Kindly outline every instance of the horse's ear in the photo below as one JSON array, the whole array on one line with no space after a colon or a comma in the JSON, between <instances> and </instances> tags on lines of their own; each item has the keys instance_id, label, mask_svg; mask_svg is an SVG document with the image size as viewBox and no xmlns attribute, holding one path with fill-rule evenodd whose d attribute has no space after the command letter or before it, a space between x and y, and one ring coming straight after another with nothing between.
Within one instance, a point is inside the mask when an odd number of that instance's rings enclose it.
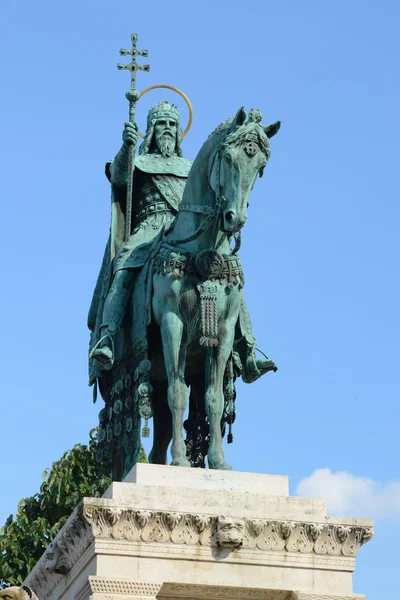
<instances>
[{"instance_id":1,"label":"horse's ear","mask_svg":"<svg viewBox=\"0 0 400 600\"><path fill-rule=\"evenodd\" d=\"M242 108L241 106L237 112L232 122L232 124L233 128L240 127L245 122L246 118L246 113L243 106Z\"/></svg>"},{"instance_id":2,"label":"horse's ear","mask_svg":"<svg viewBox=\"0 0 400 600\"><path fill-rule=\"evenodd\" d=\"M277 134L280 128L282 122L278 121L274 123L266 126L264 127L264 131L268 138L270 138Z\"/></svg>"}]
</instances>

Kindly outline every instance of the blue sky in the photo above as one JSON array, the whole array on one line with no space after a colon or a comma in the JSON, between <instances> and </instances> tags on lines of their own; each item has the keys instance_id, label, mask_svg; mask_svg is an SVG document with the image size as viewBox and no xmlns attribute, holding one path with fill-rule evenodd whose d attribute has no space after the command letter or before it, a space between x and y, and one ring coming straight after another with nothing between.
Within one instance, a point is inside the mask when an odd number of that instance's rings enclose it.
<instances>
[{"instance_id":1,"label":"blue sky","mask_svg":"<svg viewBox=\"0 0 400 600\"><path fill-rule=\"evenodd\" d=\"M139 47L149 49L150 74L138 74L138 89L160 82L178 86L192 99L195 122L184 143L184 155L192 160L210 131L242 106L262 109L266 123L281 119L282 129L272 140L272 156L263 177L253 191L241 252L246 278L245 292L259 346L276 361L281 369L250 386L239 385L235 443L227 448L227 458L236 470L290 475L291 493L307 491L327 497L331 513L376 517L376 536L358 555L353 589L372 600L388 597L397 586L397 543L400 533L399 450L399 340L400 334L398 141L400 137L399 29L400 9L397 1L294 1L212 2L136 3L124 1L15 2L0 0L1 109L1 244L3 292L0 299L2 387L1 402L2 430L0 524L15 510L19 500L38 491L42 471L75 443L86 441L103 402L93 407L86 371L88 338L86 316L109 226L109 185L104 175L104 163L119 150L123 123L127 118L128 73L116 70L119 48L128 45L131 31L140 33ZM138 110L139 127L144 130L146 109L162 97L174 100L172 95L157 91L146 96Z\"/></svg>"}]
</instances>

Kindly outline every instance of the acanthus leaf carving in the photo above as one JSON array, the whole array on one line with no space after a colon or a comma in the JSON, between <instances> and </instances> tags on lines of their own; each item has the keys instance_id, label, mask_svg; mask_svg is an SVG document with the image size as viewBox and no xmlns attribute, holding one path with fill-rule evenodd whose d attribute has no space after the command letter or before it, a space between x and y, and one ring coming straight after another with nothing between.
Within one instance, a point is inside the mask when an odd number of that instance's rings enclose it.
<instances>
[{"instance_id":1,"label":"acanthus leaf carving","mask_svg":"<svg viewBox=\"0 0 400 600\"><path fill-rule=\"evenodd\" d=\"M256 547L261 550L280 551L284 549L285 545L285 541L283 537L280 523L276 521L266 521L263 525L259 534L256 539Z\"/></svg>"},{"instance_id":2,"label":"acanthus leaf carving","mask_svg":"<svg viewBox=\"0 0 400 600\"><path fill-rule=\"evenodd\" d=\"M83 515L86 520L91 526L94 537L110 537L110 526L111 524L107 521L107 517L111 509L103 510L103 508L98 506L85 505L83 508Z\"/></svg>"},{"instance_id":3,"label":"acanthus leaf carving","mask_svg":"<svg viewBox=\"0 0 400 600\"><path fill-rule=\"evenodd\" d=\"M300 522L298 523L293 523L291 529L290 535L286 540L285 546L287 551L289 552L312 553L313 549L314 541L312 537L310 532L310 528L309 524Z\"/></svg>"},{"instance_id":4,"label":"acanthus leaf carving","mask_svg":"<svg viewBox=\"0 0 400 600\"><path fill-rule=\"evenodd\" d=\"M183 518L184 515L180 513L176 513L170 512L166 514L166 519L168 524L171 528L173 530Z\"/></svg>"},{"instance_id":5,"label":"acanthus leaf carving","mask_svg":"<svg viewBox=\"0 0 400 600\"><path fill-rule=\"evenodd\" d=\"M225 538L230 536L223 530L229 527L238 534L236 542L229 544L249 549L258 549L264 551L283 551L335 556L341 555L351 557L356 555L361 545L372 537L374 529L367 527L351 527L347 525L256 519L240 519L223 516L158 511L122 509L116 507L88 505L83 506L84 522L90 525L94 537L121 539L136 541L190 545L212 546L225 545ZM59 567L55 567L54 555L49 555L47 559L48 568L64 570L68 569L68 563L60 560Z\"/></svg>"},{"instance_id":6,"label":"acanthus leaf carving","mask_svg":"<svg viewBox=\"0 0 400 600\"><path fill-rule=\"evenodd\" d=\"M138 541L140 538L140 528L137 522L136 515L135 511L124 510L120 512L119 517L112 530L112 537L115 539L124 539L132 541Z\"/></svg>"},{"instance_id":7,"label":"acanthus leaf carving","mask_svg":"<svg viewBox=\"0 0 400 600\"><path fill-rule=\"evenodd\" d=\"M200 533L194 519L193 515L187 514L181 516L176 525L173 529L171 533L171 540L173 543L180 544L196 545L199 541Z\"/></svg>"},{"instance_id":8,"label":"acanthus leaf carving","mask_svg":"<svg viewBox=\"0 0 400 600\"><path fill-rule=\"evenodd\" d=\"M142 541L146 542L150 542L165 543L170 541L170 529L168 526L166 513L158 512L153 512L150 516L141 533L141 537Z\"/></svg>"},{"instance_id":9,"label":"acanthus leaf carving","mask_svg":"<svg viewBox=\"0 0 400 600\"><path fill-rule=\"evenodd\" d=\"M357 554L362 544L367 542L373 535L373 528L348 527L348 535L342 546L342 554L345 556L355 557Z\"/></svg>"},{"instance_id":10,"label":"acanthus leaf carving","mask_svg":"<svg viewBox=\"0 0 400 600\"><path fill-rule=\"evenodd\" d=\"M314 550L316 554L324 555L337 556L342 553L342 545L340 539L338 535L338 527L333 525L324 525L320 534L314 544Z\"/></svg>"},{"instance_id":11,"label":"acanthus leaf carving","mask_svg":"<svg viewBox=\"0 0 400 600\"><path fill-rule=\"evenodd\" d=\"M201 515L197 514L194 518L194 521L199 531L199 541L200 545L205 546L211 546L211 539L213 530L215 530L215 526L216 518L208 515Z\"/></svg>"},{"instance_id":12,"label":"acanthus leaf carving","mask_svg":"<svg viewBox=\"0 0 400 600\"><path fill-rule=\"evenodd\" d=\"M150 519L153 517L153 512L144 510L139 510L136 514L140 527L145 527Z\"/></svg>"}]
</instances>

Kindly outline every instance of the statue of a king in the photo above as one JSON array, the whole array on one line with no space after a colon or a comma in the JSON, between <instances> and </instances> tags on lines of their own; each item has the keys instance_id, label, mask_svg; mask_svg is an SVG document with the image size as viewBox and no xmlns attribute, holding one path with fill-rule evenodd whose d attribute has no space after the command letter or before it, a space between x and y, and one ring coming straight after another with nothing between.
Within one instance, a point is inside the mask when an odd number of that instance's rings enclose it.
<instances>
[{"instance_id":1,"label":"statue of a king","mask_svg":"<svg viewBox=\"0 0 400 600\"><path fill-rule=\"evenodd\" d=\"M88 325L91 332L89 371L91 385L101 378L103 372L113 368L115 357L115 335L122 326L135 281L135 270L137 266L131 258L134 249L140 245L153 240L163 227L168 227L177 213L191 165L182 155L182 133L178 108L165 100L149 109L146 134L134 162L132 209L132 226L130 239L124 243L127 174L128 170L128 147L137 142L138 130L135 124L127 122L122 135L123 145L112 162L106 164L106 174L112 185L112 214L110 235L88 316ZM255 340L252 334L250 319L246 306L243 302L236 330L235 353L243 381L250 383L268 371L277 369L275 363L269 359L257 359L255 355Z\"/></svg>"}]
</instances>

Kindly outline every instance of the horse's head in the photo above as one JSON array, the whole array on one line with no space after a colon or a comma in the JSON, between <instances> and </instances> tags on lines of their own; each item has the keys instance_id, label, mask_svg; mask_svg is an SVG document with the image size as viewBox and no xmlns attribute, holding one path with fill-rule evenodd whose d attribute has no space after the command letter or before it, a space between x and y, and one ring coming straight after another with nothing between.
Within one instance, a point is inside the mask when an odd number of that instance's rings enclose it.
<instances>
[{"instance_id":1,"label":"horse's head","mask_svg":"<svg viewBox=\"0 0 400 600\"><path fill-rule=\"evenodd\" d=\"M240 108L234 118L222 125L220 131L225 130L221 140L221 144L215 158L210 176L210 183L217 196L223 200L221 218L221 230L232 234L238 232L244 225L247 219L248 196L254 185L258 174L261 177L270 155L270 148L269 139L279 131L280 121L265 127L261 126L262 114L258 109L252 109L247 116L243 108Z\"/></svg>"}]
</instances>

